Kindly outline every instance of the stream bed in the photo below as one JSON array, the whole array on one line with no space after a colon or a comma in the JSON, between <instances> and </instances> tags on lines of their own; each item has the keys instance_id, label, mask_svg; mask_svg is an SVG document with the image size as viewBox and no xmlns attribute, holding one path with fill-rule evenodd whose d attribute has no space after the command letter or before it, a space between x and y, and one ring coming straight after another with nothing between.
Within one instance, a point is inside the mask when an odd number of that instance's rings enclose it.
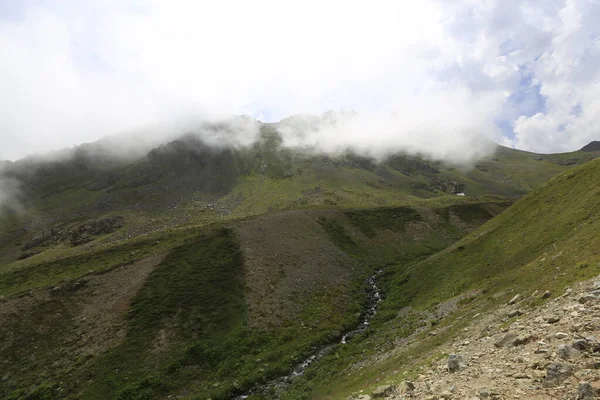
<instances>
[{"instance_id":1,"label":"stream bed","mask_svg":"<svg viewBox=\"0 0 600 400\"><path fill-rule=\"evenodd\" d=\"M326 345L315 348L313 352L293 369L289 374L275 378L266 383L257 386L245 393L235 396L233 400L243 400L253 394L261 394L267 397L277 399L289 388L296 377L301 376L310 365L332 351L337 346L344 345L355 336L364 332L368 327L372 318L373 318L382 299L382 293L377 284L377 278L384 270L379 270L367 279L368 289L367 295L368 299L367 305L361 316L361 323L355 328L344 333L339 341Z\"/></svg>"}]
</instances>

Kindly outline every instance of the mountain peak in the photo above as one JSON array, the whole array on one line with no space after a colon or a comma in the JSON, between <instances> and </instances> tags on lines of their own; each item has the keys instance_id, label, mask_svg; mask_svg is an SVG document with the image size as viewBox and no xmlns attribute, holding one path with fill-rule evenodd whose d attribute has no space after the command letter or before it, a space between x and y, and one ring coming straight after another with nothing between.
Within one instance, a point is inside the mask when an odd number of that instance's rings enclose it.
<instances>
[{"instance_id":1,"label":"mountain peak","mask_svg":"<svg viewBox=\"0 0 600 400\"><path fill-rule=\"evenodd\" d=\"M579 150L581 151L585 151L589 152L596 151L600 151L600 141L593 141L591 142Z\"/></svg>"}]
</instances>

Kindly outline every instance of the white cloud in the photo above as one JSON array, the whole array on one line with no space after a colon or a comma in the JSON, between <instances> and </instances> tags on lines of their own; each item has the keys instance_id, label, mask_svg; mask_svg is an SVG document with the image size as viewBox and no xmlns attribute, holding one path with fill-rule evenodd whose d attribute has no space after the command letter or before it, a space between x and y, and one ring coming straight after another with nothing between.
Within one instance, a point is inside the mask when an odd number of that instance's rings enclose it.
<instances>
[{"instance_id":1,"label":"white cloud","mask_svg":"<svg viewBox=\"0 0 600 400\"><path fill-rule=\"evenodd\" d=\"M190 118L214 118L234 113L277 119L293 113L316 113L331 109L357 109L372 126L384 126L379 134L362 136L356 129L348 127L348 133L336 132L335 138L313 138L317 142L352 145L367 142L366 151L376 152L376 146L413 146L404 137L457 149L475 132L484 133L501 142L507 141L492 124L501 118L515 124L515 146L532 150L567 150L595 139L593 108L598 98L598 5L597 1L435 0L412 2L384 1L372 2L324 1L282 2L273 0L204 2L147 0L143 1L30 1L14 4L14 11L4 18L0 8L0 128L0 158L15 158L96 139L105 135ZM516 104L509 95L521 89L524 73L546 99L546 108L539 115L523 114L524 104ZM370 143L373 136L383 144Z\"/></svg>"}]
</instances>

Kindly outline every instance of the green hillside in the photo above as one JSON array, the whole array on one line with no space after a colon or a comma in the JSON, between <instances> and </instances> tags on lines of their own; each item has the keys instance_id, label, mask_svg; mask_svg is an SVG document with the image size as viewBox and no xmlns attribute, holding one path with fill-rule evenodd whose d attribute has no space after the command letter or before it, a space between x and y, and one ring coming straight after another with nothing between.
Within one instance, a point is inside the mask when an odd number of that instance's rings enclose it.
<instances>
[{"instance_id":1,"label":"green hillside","mask_svg":"<svg viewBox=\"0 0 600 400\"><path fill-rule=\"evenodd\" d=\"M599 151L582 151L564 154L542 155L497 146L494 154L472 166L462 167L428 159L418 155L398 154L380 162L349 152L335 156L309 154L282 147L282 139L271 124L262 124L260 137L252 146L239 148L213 148L191 133L156 148L137 158L118 156L99 144L83 145L73 150L70 156L40 159L30 158L3 165L0 171L0 180L18 182L18 212L11 208L0 213L0 266L30 258L36 262L98 250L112 243L181 226L204 225L245 218L279 210L314 208L359 208L422 205L446 205L490 199L513 199L523 195L560 172L599 156ZM106 225L107 218L121 219L119 224L108 223L110 229L88 229L89 225ZM465 192L465 198L455 195Z\"/></svg>"},{"instance_id":2,"label":"green hillside","mask_svg":"<svg viewBox=\"0 0 600 400\"><path fill-rule=\"evenodd\" d=\"M399 381L404 377L418 375L418 367L437 356L436 347L452 338L454 334L463 328L471 316L492 310L500 304L506 304L515 294L551 291L553 296L561 294L565 287L581 280L600 274L600 187L598 179L600 175L600 161L596 160L554 178L522 199L498 216L446 249L422 261L415 263L400 263L386 269L385 290L387 296L371 326L372 331L368 338L351 344L324 360L311 371L310 381L298 382L294 391L284 398L308 398L326 396L343 399L351 392L372 387L381 381ZM434 316L436 307L454 298L459 298L458 308L451 317L438 320ZM415 346L405 349L398 349L395 344L401 337L410 335L417 327L423 330L413 341ZM525 307L535 307L543 301L538 297L526 300ZM445 331L443 337L426 335L432 329ZM362 365L361 369L354 368L355 363Z\"/></svg>"},{"instance_id":3,"label":"green hillside","mask_svg":"<svg viewBox=\"0 0 600 400\"><path fill-rule=\"evenodd\" d=\"M1 165L0 179L17 187L11 207L0 210L0 367L3 371L0 397L10 399L161 399L165 398L224 399L247 394L249 399L346 399L349 394L415 375L420 367L441 356L437 347L454 336L474 314L489 312L518 293L550 290L554 296L571 283L600 274L599 196L600 152L593 146L574 153L542 155L497 146L493 154L468 168L401 153L380 162L348 151L334 156L289 150L272 124L262 124L258 140L249 147L213 148L191 133L136 158L116 156L97 144L76 147L68 158L27 159ZM320 355L301 375L283 383L281 379L314 354ZM382 301L374 304L373 281L381 289ZM542 301L530 299L524 305L535 308ZM445 335L429 335L430 330L444 330Z\"/></svg>"},{"instance_id":4,"label":"green hillside","mask_svg":"<svg viewBox=\"0 0 600 400\"><path fill-rule=\"evenodd\" d=\"M366 300L364 279L374 271L399 260L417 260L441 250L505 208L507 203L475 203L441 208L382 208L370 210L312 210L271 213L258 218L201 228L189 228L115 245L106 250L23 267L7 268L0 276L0 290L4 300L0 305L0 357L6 378L1 394L3 398L120 398L125 399L160 398L167 394L193 394L197 398L225 398L287 373L312 351L313 346L338 341L342 333L357 325Z\"/></svg>"}]
</instances>

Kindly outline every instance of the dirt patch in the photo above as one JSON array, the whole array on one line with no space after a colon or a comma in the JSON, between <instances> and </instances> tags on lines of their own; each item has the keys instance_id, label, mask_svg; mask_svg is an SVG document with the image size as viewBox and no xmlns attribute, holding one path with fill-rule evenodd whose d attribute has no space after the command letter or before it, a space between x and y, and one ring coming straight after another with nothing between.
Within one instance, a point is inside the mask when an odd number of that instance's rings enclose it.
<instances>
[{"instance_id":1,"label":"dirt patch","mask_svg":"<svg viewBox=\"0 0 600 400\"><path fill-rule=\"evenodd\" d=\"M332 243L317 220L320 215L330 211L316 212L298 210L287 212L269 214L237 225L236 229L244 256L246 281L245 292L248 306L249 326L263 328L281 325L286 319L293 319L300 311L303 305L298 303L303 295L317 290L330 288L349 283L357 267L356 262Z\"/></svg>"},{"instance_id":2,"label":"dirt patch","mask_svg":"<svg viewBox=\"0 0 600 400\"><path fill-rule=\"evenodd\" d=\"M86 276L75 281L67 282L53 288L35 291L23 296L0 303L0 331L12 332L13 336L19 336L17 341L30 343L36 348L36 332L19 330L18 326L36 327L37 333L45 331L45 327L39 325L39 311L49 304L65 312L55 318L47 319L47 323L65 323L72 327L69 331L62 345L70 357L85 354L98 354L118 344L125 337L125 317L131 301L145 281L149 273L160 263L165 254L157 254L102 274Z\"/></svg>"}]
</instances>

